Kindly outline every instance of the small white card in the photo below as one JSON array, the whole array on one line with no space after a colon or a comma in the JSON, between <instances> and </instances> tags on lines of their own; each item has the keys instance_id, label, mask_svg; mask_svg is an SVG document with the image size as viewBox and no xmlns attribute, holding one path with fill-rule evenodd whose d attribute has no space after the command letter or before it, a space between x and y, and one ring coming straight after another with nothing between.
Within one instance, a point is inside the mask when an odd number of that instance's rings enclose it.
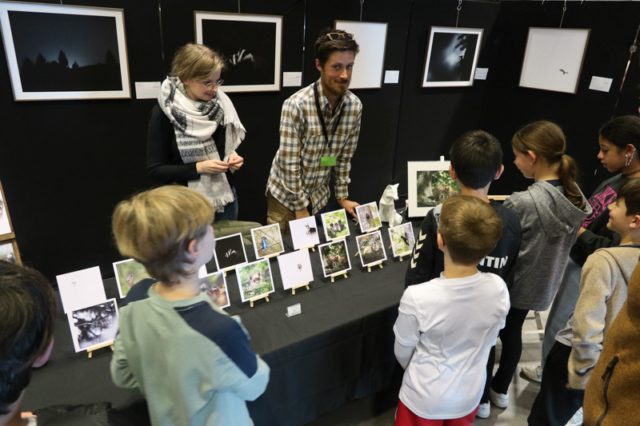
<instances>
[{"instance_id":1,"label":"small white card","mask_svg":"<svg viewBox=\"0 0 640 426\"><path fill-rule=\"evenodd\" d=\"M592 76L592 79L589 88L591 90L606 92L609 92L612 82L611 78L600 77L596 76Z\"/></svg>"},{"instance_id":2,"label":"small white card","mask_svg":"<svg viewBox=\"0 0 640 426\"><path fill-rule=\"evenodd\" d=\"M399 81L399 70L388 70L386 71L385 72L384 83L387 84L397 84Z\"/></svg>"},{"instance_id":3,"label":"small white card","mask_svg":"<svg viewBox=\"0 0 640 426\"><path fill-rule=\"evenodd\" d=\"M136 96L137 99L157 99L159 95L161 87L161 82L135 82L135 86Z\"/></svg>"},{"instance_id":4,"label":"small white card","mask_svg":"<svg viewBox=\"0 0 640 426\"><path fill-rule=\"evenodd\" d=\"M301 314L301 304L299 303L296 304L291 306L290 305L287 309L287 317L290 317Z\"/></svg>"},{"instance_id":5,"label":"small white card","mask_svg":"<svg viewBox=\"0 0 640 426\"><path fill-rule=\"evenodd\" d=\"M487 68L476 68L475 79L476 80L486 80L489 69Z\"/></svg>"},{"instance_id":6,"label":"small white card","mask_svg":"<svg viewBox=\"0 0 640 426\"><path fill-rule=\"evenodd\" d=\"M98 266L82 270L56 276L64 312L67 313L102 303L107 301L103 283L99 267Z\"/></svg>"},{"instance_id":7,"label":"small white card","mask_svg":"<svg viewBox=\"0 0 640 426\"><path fill-rule=\"evenodd\" d=\"M300 87L302 84L302 72L283 72L283 87Z\"/></svg>"}]
</instances>

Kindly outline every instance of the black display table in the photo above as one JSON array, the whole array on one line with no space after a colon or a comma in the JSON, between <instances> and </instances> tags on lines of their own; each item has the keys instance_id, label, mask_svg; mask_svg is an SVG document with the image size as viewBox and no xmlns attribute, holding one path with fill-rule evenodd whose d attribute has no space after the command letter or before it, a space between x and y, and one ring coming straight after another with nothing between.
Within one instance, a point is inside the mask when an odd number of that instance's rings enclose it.
<instances>
[{"instance_id":1,"label":"black display table","mask_svg":"<svg viewBox=\"0 0 640 426\"><path fill-rule=\"evenodd\" d=\"M310 290L298 289L295 296L283 289L277 259L270 260L277 292L270 294L270 302L257 301L254 308L242 303L234 271L227 275L227 284L231 305L226 311L232 315L239 315L251 336L252 346L271 368L270 382L265 393L255 401L247 403L255 425L303 425L351 401L370 395L387 387L398 365L393 354L394 337L392 328L397 316L397 307L404 288L404 276L410 258L401 263L392 256L387 225L381 229L388 258L382 270L377 266L370 272L361 267L360 258L354 256L357 251L355 237L361 233L351 224L351 234L347 239L352 268L347 279L339 275L334 283L323 277L318 249L310 253L315 280L310 285ZM60 307L55 335L56 341L50 363L44 368L36 371L25 398L24 407L27 411L55 404L79 404L108 401L118 408L126 410L145 418L144 399L138 392L116 388L111 381L109 373L110 349L100 349L88 360L86 352L74 353L68 322ZM105 280L107 298L118 297L115 278ZM288 306L301 303L302 314L289 318L285 315ZM293 251L290 237L285 237L286 253ZM255 260L253 249L247 246L249 261Z\"/></svg>"}]
</instances>

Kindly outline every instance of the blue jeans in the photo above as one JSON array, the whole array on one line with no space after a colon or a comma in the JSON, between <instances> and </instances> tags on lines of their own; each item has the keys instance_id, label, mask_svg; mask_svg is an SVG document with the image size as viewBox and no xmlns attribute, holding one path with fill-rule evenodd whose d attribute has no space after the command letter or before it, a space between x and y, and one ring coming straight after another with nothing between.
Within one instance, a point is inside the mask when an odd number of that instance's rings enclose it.
<instances>
[{"instance_id":1,"label":"blue jeans","mask_svg":"<svg viewBox=\"0 0 640 426\"><path fill-rule=\"evenodd\" d=\"M237 220L238 216L238 201L236 191L234 186L231 187L234 197L234 201L226 205L223 212L215 212L214 222L222 220Z\"/></svg>"}]
</instances>

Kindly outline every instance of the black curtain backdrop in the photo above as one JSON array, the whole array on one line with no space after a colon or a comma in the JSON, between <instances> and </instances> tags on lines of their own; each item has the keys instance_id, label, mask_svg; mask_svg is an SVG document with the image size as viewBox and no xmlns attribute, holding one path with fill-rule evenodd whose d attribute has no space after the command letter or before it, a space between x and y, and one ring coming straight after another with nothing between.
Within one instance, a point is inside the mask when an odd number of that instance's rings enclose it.
<instances>
[{"instance_id":1,"label":"black curtain backdrop","mask_svg":"<svg viewBox=\"0 0 640 426\"><path fill-rule=\"evenodd\" d=\"M354 90L365 105L359 146L352 163L350 198L362 203L378 201L387 183L400 183L400 196L407 198L407 161L439 160L459 134L479 127L498 136L505 150L505 175L493 185L491 194L507 194L530 185L513 166L509 138L522 124L541 119L553 120L565 129L571 154L580 167L583 189L588 195L608 174L601 168L595 177L598 127L614 115L637 114L640 76L639 54L635 54L617 109L618 92L640 17L639 2L569 2L563 28L592 28L577 95L518 88L528 26L559 27L563 2L515 1L463 1L459 27L485 28L478 66L489 69L488 80L475 82L473 87L447 88L421 88L428 34L430 26L455 26L457 0L369 0L364 3L363 21L389 22L384 70L400 70L400 84L386 84L380 89ZM0 53L0 106L4 119L0 132L0 175L24 263L42 271L49 277L98 265L104 278L113 276L112 262L121 260L111 237L110 220L114 206L128 195L155 186L146 173L146 131L149 113L156 101L135 99L135 81L161 81L168 71L173 53L182 45L195 40L194 11L237 12L238 1L170 0L77 0L74 5L123 8L133 100L47 101L14 102L4 50ZM266 209L265 187L270 165L279 144L278 128L282 102L300 88L284 87L278 92L230 93L248 134L239 152L247 161L236 177L241 219L265 223ZM314 65L314 42L320 29L333 26L334 20L360 20L360 2L339 0L243 0L242 13L283 15L282 72L303 71L303 87L320 77ZM592 75L614 78L610 93L588 90Z\"/></svg>"}]
</instances>

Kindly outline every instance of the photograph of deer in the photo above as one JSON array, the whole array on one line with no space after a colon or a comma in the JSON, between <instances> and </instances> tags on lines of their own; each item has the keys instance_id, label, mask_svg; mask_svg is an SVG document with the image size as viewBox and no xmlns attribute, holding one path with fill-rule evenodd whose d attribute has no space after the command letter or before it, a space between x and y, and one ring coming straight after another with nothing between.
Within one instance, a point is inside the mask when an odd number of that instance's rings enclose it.
<instances>
[{"instance_id":1,"label":"photograph of deer","mask_svg":"<svg viewBox=\"0 0 640 426\"><path fill-rule=\"evenodd\" d=\"M380 230L369 234L358 236L356 237L359 253L363 267L386 260L386 253L383 246L383 243Z\"/></svg>"},{"instance_id":2,"label":"photograph of deer","mask_svg":"<svg viewBox=\"0 0 640 426\"><path fill-rule=\"evenodd\" d=\"M68 315L68 319L76 353L91 347L114 341L118 330L118 311L115 299L110 299L105 302L92 306L72 311Z\"/></svg>"},{"instance_id":3,"label":"photograph of deer","mask_svg":"<svg viewBox=\"0 0 640 426\"><path fill-rule=\"evenodd\" d=\"M201 292L206 293L210 298L218 307L223 308L230 306L230 303L226 287L226 281L223 272L218 272L216 273L209 274L200 278L200 288Z\"/></svg>"},{"instance_id":4,"label":"photograph of deer","mask_svg":"<svg viewBox=\"0 0 640 426\"><path fill-rule=\"evenodd\" d=\"M247 263L247 257L241 232L226 237L216 238L216 245L214 251L214 255L218 270L223 271L234 268L239 265Z\"/></svg>"},{"instance_id":5,"label":"photograph of deer","mask_svg":"<svg viewBox=\"0 0 640 426\"><path fill-rule=\"evenodd\" d=\"M404 223L406 224L399 225L389 229L389 234L392 246L393 255L396 257L410 255L413 249L415 239L412 224L410 223Z\"/></svg>"},{"instance_id":6,"label":"photograph of deer","mask_svg":"<svg viewBox=\"0 0 640 426\"><path fill-rule=\"evenodd\" d=\"M279 224L274 224L252 229L251 231L256 258L260 259L266 256L274 255L279 253L284 252L284 246L282 242L282 236L280 230Z\"/></svg>"},{"instance_id":7,"label":"photograph of deer","mask_svg":"<svg viewBox=\"0 0 640 426\"><path fill-rule=\"evenodd\" d=\"M379 213L376 202L373 202L356 207L356 211L360 228L362 233L381 227L381 221Z\"/></svg>"},{"instance_id":8,"label":"photograph of deer","mask_svg":"<svg viewBox=\"0 0 640 426\"><path fill-rule=\"evenodd\" d=\"M143 279L151 278L142 264L139 263L133 259L129 259L113 263L113 266L120 296L120 298L124 298L135 284Z\"/></svg>"},{"instance_id":9,"label":"photograph of deer","mask_svg":"<svg viewBox=\"0 0 640 426\"><path fill-rule=\"evenodd\" d=\"M246 302L258 298L275 291L270 266L269 260L264 259L242 266L236 267L236 272L237 280L242 300L242 302Z\"/></svg>"},{"instance_id":10,"label":"photograph of deer","mask_svg":"<svg viewBox=\"0 0 640 426\"><path fill-rule=\"evenodd\" d=\"M351 269L351 266L345 239L340 241L332 242L319 246L319 253L321 260L324 276L325 278L336 274L341 274Z\"/></svg>"},{"instance_id":11,"label":"photograph of deer","mask_svg":"<svg viewBox=\"0 0 640 426\"><path fill-rule=\"evenodd\" d=\"M343 209L332 212L321 214L326 240L329 241L350 235L349 227L347 221L346 211Z\"/></svg>"}]
</instances>

